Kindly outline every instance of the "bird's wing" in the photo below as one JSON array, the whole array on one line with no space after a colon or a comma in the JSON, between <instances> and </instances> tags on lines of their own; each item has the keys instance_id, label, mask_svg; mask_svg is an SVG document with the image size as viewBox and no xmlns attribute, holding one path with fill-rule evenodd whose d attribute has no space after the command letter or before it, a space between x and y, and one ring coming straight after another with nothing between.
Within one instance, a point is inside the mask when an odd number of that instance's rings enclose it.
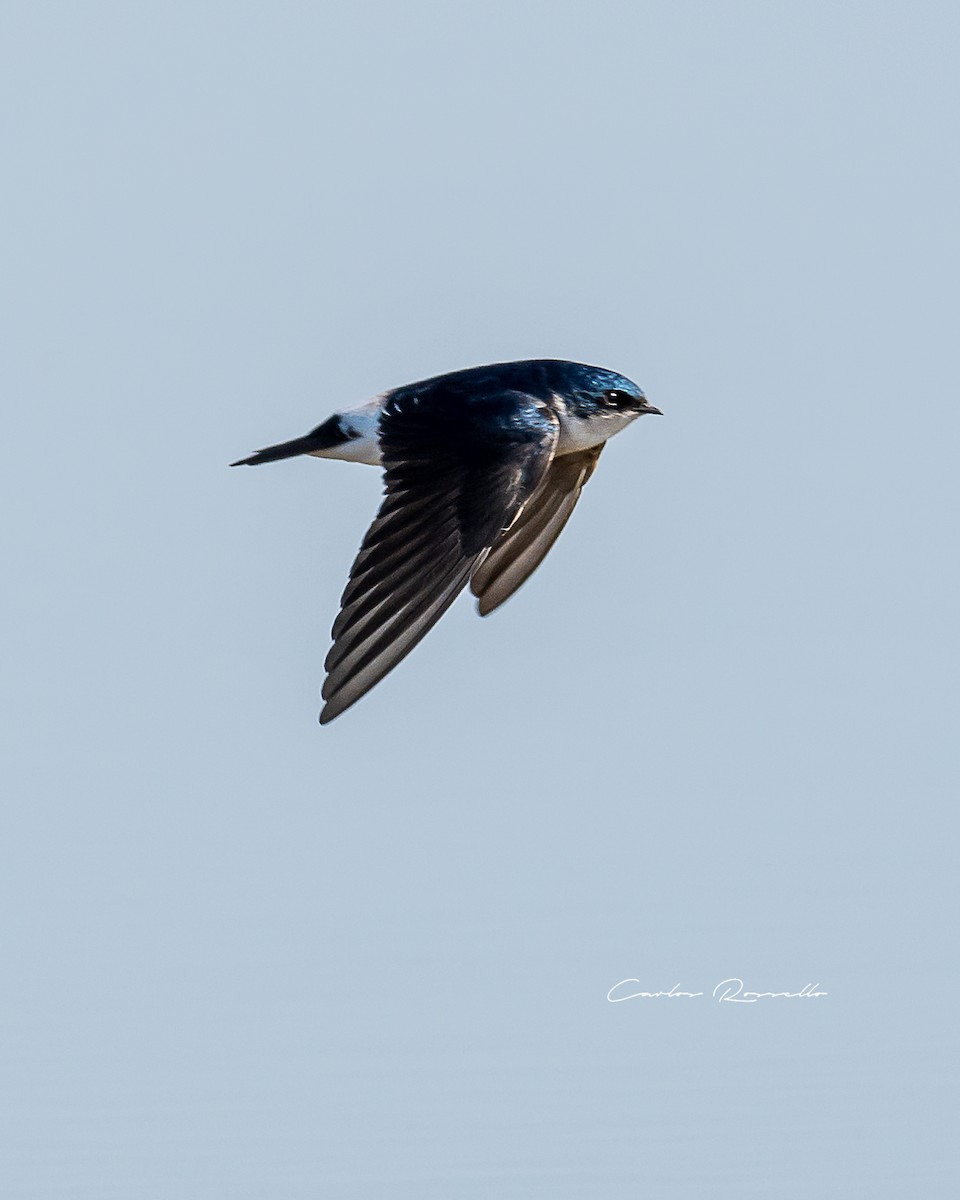
<instances>
[{"instance_id":1,"label":"bird's wing","mask_svg":"<svg viewBox=\"0 0 960 1200\"><path fill-rule=\"evenodd\" d=\"M559 437L559 422L545 404L521 392L504 391L456 404L429 391L420 394L406 390L386 400L380 422L380 442L385 471L385 498L356 558L332 632L334 643L326 659L321 724L331 721L382 679L429 631L469 581L472 570L514 520L547 471Z\"/></svg>"},{"instance_id":2,"label":"bird's wing","mask_svg":"<svg viewBox=\"0 0 960 1200\"><path fill-rule=\"evenodd\" d=\"M487 615L507 600L529 577L542 561L556 540L573 511L583 487L595 469L603 444L592 448L554 458L538 490L525 506L518 520L502 534L489 553L478 565L471 576L471 590L478 599L478 612Z\"/></svg>"}]
</instances>

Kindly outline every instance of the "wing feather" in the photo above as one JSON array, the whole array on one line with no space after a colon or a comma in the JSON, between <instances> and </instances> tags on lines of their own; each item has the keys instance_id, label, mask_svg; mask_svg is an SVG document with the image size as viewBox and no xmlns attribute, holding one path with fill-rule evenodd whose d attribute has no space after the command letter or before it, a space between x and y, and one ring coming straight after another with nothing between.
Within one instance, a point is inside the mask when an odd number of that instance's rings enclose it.
<instances>
[{"instance_id":1,"label":"wing feather","mask_svg":"<svg viewBox=\"0 0 960 1200\"><path fill-rule=\"evenodd\" d=\"M530 576L550 550L573 511L583 487L595 469L603 444L587 450L555 457L539 488L525 506L516 522L504 533L471 575L471 590L478 599L478 610L481 615L488 615L508 599Z\"/></svg>"},{"instance_id":2,"label":"wing feather","mask_svg":"<svg viewBox=\"0 0 960 1200\"><path fill-rule=\"evenodd\" d=\"M333 631L334 642L327 658L321 723L327 723L353 704L403 659L436 623L467 584L473 570L515 520L548 471L560 432L557 418L545 405L522 392L503 392L473 400L466 409L439 395L396 395L385 403L379 431L385 471L385 498L355 560Z\"/></svg>"}]
</instances>

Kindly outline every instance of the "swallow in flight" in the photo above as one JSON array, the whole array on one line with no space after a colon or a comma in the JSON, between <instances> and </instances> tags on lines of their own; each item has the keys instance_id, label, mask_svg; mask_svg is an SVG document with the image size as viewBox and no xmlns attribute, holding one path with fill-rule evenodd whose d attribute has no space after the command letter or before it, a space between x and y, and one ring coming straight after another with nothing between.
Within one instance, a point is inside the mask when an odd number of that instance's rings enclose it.
<instances>
[{"instance_id":1,"label":"swallow in flight","mask_svg":"<svg viewBox=\"0 0 960 1200\"><path fill-rule=\"evenodd\" d=\"M332 632L333 645L326 659L321 724L328 723L363 696L411 651L469 583L481 615L487 615L509 598L540 564L570 516L607 440L642 414L660 414L634 382L609 370L561 360L526 360L461 370L390 390L357 407L336 413L305 436L266 448L232 465L255 465L304 454L383 466L384 498L353 565Z\"/></svg>"}]
</instances>

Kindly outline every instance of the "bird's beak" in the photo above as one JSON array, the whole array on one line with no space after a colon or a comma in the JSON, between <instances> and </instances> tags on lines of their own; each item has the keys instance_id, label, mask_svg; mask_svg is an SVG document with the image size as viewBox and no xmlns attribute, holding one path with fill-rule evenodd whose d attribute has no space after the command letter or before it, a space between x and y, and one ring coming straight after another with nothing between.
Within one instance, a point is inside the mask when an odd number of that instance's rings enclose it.
<instances>
[{"instance_id":1,"label":"bird's beak","mask_svg":"<svg viewBox=\"0 0 960 1200\"><path fill-rule=\"evenodd\" d=\"M650 414L663 415L662 411L658 408L645 402L638 410L640 414Z\"/></svg>"}]
</instances>

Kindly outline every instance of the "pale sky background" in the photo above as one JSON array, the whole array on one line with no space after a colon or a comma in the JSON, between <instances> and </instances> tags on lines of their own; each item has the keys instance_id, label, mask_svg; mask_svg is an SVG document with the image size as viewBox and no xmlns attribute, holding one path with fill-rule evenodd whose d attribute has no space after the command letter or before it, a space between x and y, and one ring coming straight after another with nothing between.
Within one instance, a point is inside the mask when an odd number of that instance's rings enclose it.
<instances>
[{"instance_id":1,"label":"pale sky background","mask_svg":"<svg viewBox=\"0 0 960 1200\"><path fill-rule=\"evenodd\" d=\"M209 3L6 3L0 9L3 192L2 255L4 793L0 859L0 1192L11 1200L471 1200L483 1198L944 1196L956 1193L957 535L960 13L955 3ZM354 552L379 500L375 470L312 460L230 472L228 462L394 384L485 361L535 356L585 359L631 375L667 415L635 425L611 444L567 531L535 579L498 615L480 622L465 597L384 684L328 729L316 724L327 636ZM756 990L826 989L821 999L717 1005L708 993L730 975ZM626 977L707 997L608 1004L607 989Z\"/></svg>"}]
</instances>

